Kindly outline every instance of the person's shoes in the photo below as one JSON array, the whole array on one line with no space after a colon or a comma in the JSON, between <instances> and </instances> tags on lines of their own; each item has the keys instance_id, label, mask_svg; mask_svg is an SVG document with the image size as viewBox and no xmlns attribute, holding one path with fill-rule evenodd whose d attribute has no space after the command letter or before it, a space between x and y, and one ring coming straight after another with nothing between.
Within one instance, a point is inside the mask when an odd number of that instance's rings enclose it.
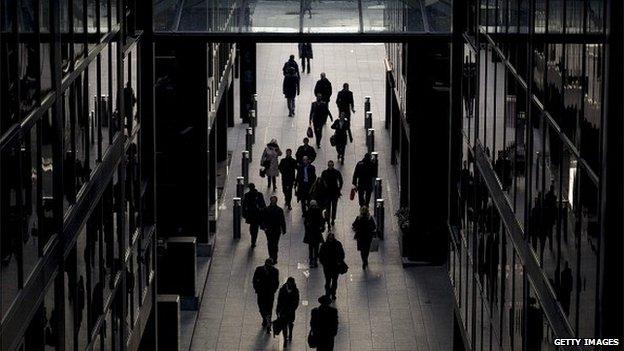
<instances>
[{"instance_id":1,"label":"person's shoes","mask_svg":"<svg viewBox=\"0 0 624 351\"><path fill-rule=\"evenodd\" d=\"M331 299L335 301L336 300L336 296L337 295L333 294L331 295Z\"/></svg>"},{"instance_id":2,"label":"person's shoes","mask_svg":"<svg viewBox=\"0 0 624 351\"><path fill-rule=\"evenodd\" d=\"M365 270L367 269L368 264L367 263L363 263L362 265L362 269Z\"/></svg>"},{"instance_id":3,"label":"person's shoes","mask_svg":"<svg viewBox=\"0 0 624 351\"><path fill-rule=\"evenodd\" d=\"M288 203L287 207L290 212L292 209L291 205L289 204Z\"/></svg>"},{"instance_id":4,"label":"person's shoes","mask_svg":"<svg viewBox=\"0 0 624 351\"><path fill-rule=\"evenodd\" d=\"M332 219L331 224L331 226L334 226L335 224L335 219Z\"/></svg>"},{"instance_id":5,"label":"person's shoes","mask_svg":"<svg viewBox=\"0 0 624 351\"><path fill-rule=\"evenodd\" d=\"M263 328L267 327L267 323L266 319L263 318L262 322L262 326Z\"/></svg>"},{"instance_id":6,"label":"person's shoes","mask_svg":"<svg viewBox=\"0 0 624 351\"><path fill-rule=\"evenodd\" d=\"M270 335L271 333L271 323L268 323L266 330L266 333Z\"/></svg>"},{"instance_id":7,"label":"person's shoes","mask_svg":"<svg viewBox=\"0 0 624 351\"><path fill-rule=\"evenodd\" d=\"M253 244L252 242L251 247L253 250L256 246L256 244L254 243Z\"/></svg>"},{"instance_id":8,"label":"person's shoes","mask_svg":"<svg viewBox=\"0 0 624 351\"><path fill-rule=\"evenodd\" d=\"M284 340L283 347L286 348L288 347L288 341L285 337Z\"/></svg>"}]
</instances>

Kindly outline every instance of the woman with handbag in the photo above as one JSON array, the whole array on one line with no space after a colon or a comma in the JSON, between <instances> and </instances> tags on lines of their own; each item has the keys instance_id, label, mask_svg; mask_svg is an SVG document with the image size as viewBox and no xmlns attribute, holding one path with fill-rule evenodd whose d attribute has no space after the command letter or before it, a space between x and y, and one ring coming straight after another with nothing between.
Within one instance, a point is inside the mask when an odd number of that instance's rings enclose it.
<instances>
[{"instance_id":1,"label":"woman with handbag","mask_svg":"<svg viewBox=\"0 0 624 351\"><path fill-rule=\"evenodd\" d=\"M267 145L262 155L261 160L261 165L264 169L264 172L267 178L268 183L267 187L273 186L273 191L275 192L277 188L276 185L276 178L279 174L279 170L278 166L279 164L278 159L282 154L276 139L272 139Z\"/></svg>"},{"instance_id":2,"label":"woman with handbag","mask_svg":"<svg viewBox=\"0 0 624 351\"><path fill-rule=\"evenodd\" d=\"M362 206L360 209L360 215L356 217L356 218L352 225L352 228L355 233L354 239L357 241L357 249L360 253L362 260L362 268L366 269L368 265L368 258L371 246L371 242L376 234L376 225L374 220L370 214L367 206Z\"/></svg>"},{"instance_id":3,"label":"woman with handbag","mask_svg":"<svg viewBox=\"0 0 624 351\"><path fill-rule=\"evenodd\" d=\"M342 243L337 240L332 232L329 232L325 241L321 246L319 253L319 260L322 265L325 278L325 287L326 295L331 297L334 301L336 298L337 284L338 274L346 273L345 254Z\"/></svg>"},{"instance_id":4,"label":"woman with handbag","mask_svg":"<svg viewBox=\"0 0 624 351\"><path fill-rule=\"evenodd\" d=\"M331 128L335 130L335 134L330 138L330 142L336 147L337 153L337 157L338 161L344 164L344 159L345 149L348 141L353 142L352 134L350 127L350 123L346 116L345 112L340 112L340 118L333 122Z\"/></svg>"},{"instance_id":5,"label":"woman with handbag","mask_svg":"<svg viewBox=\"0 0 624 351\"><path fill-rule=\"evenodd\" d=\"M297 310L300 298L299 291L296 285L294 277L289 277L284 285L280 288L277 301L276 312L278 323L281 323L283 329L284 343L284 347L287 347L287 343L292 341L294 323L296 310Z\"/></svg>"},{"instance_id":6,"label":"woman with handbag","mask_svg":"<svg viewBox=\"0 0 624 351\"><path fill-rule=\"evenodd\" d=\"M308 211L304 215L304 226L305 230L303 242L309 245L309 264L310 268L314 268L318 267L319 246L323 241L323 233L325 229L325 221L322 215L322 212L315 200L311 200Z\"/></svg>"}]
</instances>

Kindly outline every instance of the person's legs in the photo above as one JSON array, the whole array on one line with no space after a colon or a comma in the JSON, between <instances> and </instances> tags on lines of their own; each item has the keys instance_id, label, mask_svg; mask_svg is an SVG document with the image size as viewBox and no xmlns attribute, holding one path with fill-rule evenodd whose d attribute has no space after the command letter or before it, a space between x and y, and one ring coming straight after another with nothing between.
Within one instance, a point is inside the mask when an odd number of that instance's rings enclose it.
<instances>
[{"instance_id":1,"label":"person's legs","mask_svg":"<svg viewBox=\"0 0 624 351\"><path fill-rule=\"evenodd\" d=\"M259 224L255 222L251 223L250 226L251 244L252 248L256 246L256 244L259 228Z\"/></svg>"},{"instance_id":2,"label":"person's legs","mask_svg":"<svg viewBox=\"0 0 624 351\"><path fill-rule=\"evenodd\" d=\"M357 189L359 205L360 207L365 205L365 189L359 188Z\"/></svg>"},{"instance_id":3,"label":"person's legs","mask_svg":"<svg viewBox=\"0 0 624 351\"><path fill-rule=\"evenodd\" d=\"M319 245L321 244L317 243L313 243L315 244L312 244L312 250L314 267L318 267L318 261Z\"/></svg>"},{"instance_id":4,"label":"person's legs","mask_svg":"<svg viewBox=\"0 0 624 351\"><path fill-rule=\"evenodd\" d=\"M278 257L278 246L279 240L275 239L268 239L267 237L267 243L269 256L276 264Z\"/></svg>"},{"instance_id":5,"label":"person's legs","mask_svg":"<svg viewBox=\"0 0 624 351\"><path fill-rule=\"evenodd\" d=\"M292 192L292 185L282 184L283 193L284 193L285 202L286 206L290 209L291 208Z\"/></svg>"},{"instance_id":6,"label":"person's legs","mask_svg":"<svg viewBox=\"0 0 624 351\"><path fill-rule=\"evenodd\" d=\"M294 322L289 322L291 323L288 323L289 334L288 339L290 341L292 341L293 334Z\"/></svg>"},{"instance_id":7,"label":"person's legs","mask_svg":"<svg viewBox=\"0 0 624 351\"><path fill-rule=\"evenodd\" d=\"M363 268L365 268L368 266L368 262L369 250L362 250L360 251L362 262Z\"/></svg>"},{"instance_id":8,"label":"person's legs","mask_svg":"<svg viewBox=\"0 0 624 351\"><path fill-rule=\"evenodd\" d=\"M269 177L269 179L273 186L273 189L275 192L276 188L276 176L273 176Z\"/></svg>"},{"instance_id":9,"label":"person's legs","mask_svg":"<svg viewBox=\"0 0 624 351\"><path fill-rule=\"evenodd\" d=\"M330 200L329 203L329 207L331 218L331 224L333 225L335 222L337 210L338 197L335 198Z\"/></svg>"},{"instance_id":10,"label":"person's legs","mask_svg":"<svg viewBox=\"0 0 624 351\"><path fill-rule=\"evenodd\" d=\"M301 60L302 72L301 70L302 74L304 72L306 68L306 64L305 62L306 58L304 57L302 57Z\"/></svg>"},{"instance_id":11,"label":"person's legs","mask_svg":"<svg viewBox=\"0 0 624 351\"><path fill-rule=\"evenodd\" d=\"M331 289L330 287L332 297L335 299L336 297L337 286L338 274L334 272L331 277Z\"/></svg>"},{"instance_id":12,"label":"person's legs","mask_svg":"<svg viewBox=\"0 0 624 351\"><path fill-rule=\"evenodd\" d=\"M332 273L324 269L325 285L325 294L330 297L331 293L332 277Z\"/></svg>"},{"instance_id":13,"label":"person's legs","mask_svg":"<svg viewBox=\"0 0 624 351\"><path fill-rule=\"evenodd\" d=\"M372 189L366 189L365 192L366 196L365 200L365 204L363 205L369 206L372 192Z\"/></svg>"},{"instance_id":14,"label":"person's legs","mask_svg":"<svg viewBox=\"0 0 624 351\"><path fill-rule=\"evenodd\" d=\"M316 143L318 148L320 148L322 137L322 133L323 129L321 125L320 127L314 126Z\"/></svg>"},{"instance_id":15,"label":"person's legs","mask_svg":"<svg viewBox=\"0 0 624 351\"><path fill-rule=\"evenodd\" d=\"M311 69L311 65L310 61L311 62L309 57L306 58L307 62L307 73L309 74Z\"/></svg>"}]
</instances>

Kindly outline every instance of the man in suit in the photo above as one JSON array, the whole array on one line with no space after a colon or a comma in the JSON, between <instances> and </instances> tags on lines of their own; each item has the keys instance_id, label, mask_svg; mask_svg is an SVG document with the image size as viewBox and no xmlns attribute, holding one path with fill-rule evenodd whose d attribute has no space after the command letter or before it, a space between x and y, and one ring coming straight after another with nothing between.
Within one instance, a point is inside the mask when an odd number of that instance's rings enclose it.
<instances>
[{"instance_id":1,"label":"man in suit","mask_svg":"<svg viewBox=\"0 0 624 351\"><path fill-rule=\"evenodd\" d=\"M321 95L321 99L326 103L329 103L331 95L332 95L332 86L330 81L326 78L326 74L324 72L320 74L320 78L317 82L315 86L314 91L315 96Z\"/></svg>"},{"instance_id":2,"label":"man in suit","mask_svg":"<svg viewBox=\"0 0 624 351\"><path fill-rule=\"evenodd\" d=\"M300 79L299 67L295 59L295 55L290 55L289 60L284 64L283 69L283 74L284 76L288 75L289 68L293 68L295 70L295 74L298 79Z\"/></svg>"},{"instance_id":3,"label":"man in suit","mask_svg":"<svg viewBox=\"0 0 624 351\"><path fill-rule=\"evenodd\" d=\"M327 164L328 168L321 173L321 178L325 184L327 190L327 194L328 200L327 205L328 217L327 219L328 223L331 216L331 225L332 227L335 223L337 208L337 203L340 196L343 184L343 178L341 172L334 168L334 161L330 160Z\"/></svg>"},{"instance_id":4,"label":"man in suit","mask_svg":"<svg viewBox=\"0 0 624 351\"><path fill-rule=\"evenodd\" d=\"M273 266L273 262L269 257L265 262L265 264L256 268L253 277L252 284L257 296L257 302L260 314L262 318L262 326L267 328L267 334L270 334L271 328L271 319L275 293L279 287L279 270Z\"/></svg>"},{"instance_id":5,"label":"man in suit","mask_svg":"<svg viewBox=\"0 0 624 351\"><path fill-rule=\"evenodd\" d=\"M303 215L307 211L307 207L310 199L311 198L310 191L317 177L314 165L312 165L310 160L306 155L302 159L302 163L297 170L297 174L295 183L296 189L296 195L298 199L301 203Z\"/></svg>"},{"instance_id":6,"label":"man in suit","mask_svg":"<svg viewBox=\"0 0 624 351\"><path fill-rule=\"evenodd\" d=\"M303 140L303 145L299 146L296 152L295 156L297 163L298 167L302 165L302 160L304 156L307 156L310 161L312 162L315 160L316 156L316 152L313 147L309 145L309 138L305 137Z\"/></svg>"},{"instance_id":7,"label":"man in suit","mask_svg":"<svg viewBox=\"0 0 624 351\"><path fill-rule=\"evenodd\" d=\"M323 128L327 122L328 116L333 122L333 117L328 107L327 102L323 100L321 94L317 94L317 100L311 104L311 107L309 120L311 127L313 125L317 148L321 148L321 143Z\"/></svg>"},{"instance_id":8,"label":"man in suit","mask_svg":"<svg viewBox=\"0 0 624 351\"><path fill-rule=\"evenodd\" d=\"M337 334L339 321L338 320L338 310L330 305L332 301L326 294L318 299L320 306L313 308L311 312L310 327L312 335L316 339L317 351L333 351L334 345L334 339Z\"/></svg>"},{"instance_id":9,"label":"man in suit","mask_svg":"<svg viewBox=\"0 0 624 351\"><path fill-rule=\"evenodd\" d=\"M263 226L267 239L268 253L274 264L277 264L278 254L278 248L280 236L286 234L286 224L283 209L277 205L277 196L271 196L269 206L263 211L263 220L264 218Z\"/></svg>"},{"instance_id":10,"label":"man in suit","mask_svg":"<svg viewBox=\"0 0 624 351\"><path fill-rule=\"evenodd\" d=\"M339 111L339 115L342 115L344 113L346 119L350 121L351 112L355 113L354 104L353 93L349 89L349 84L344 82L343 89L337 95L336 103Z\"/></svg>"},{"instance_id":11,"label":"man in suit","mask_svg":"<svg viewBox=\"0 0 624 351\"><path fill-rule=\"evenodd\" d=\"M292 156L292 150L287 148L286 152L286 156L280 160L278 167L282 180L282 188L284 193L285 199L285 206L289 209L287 210L292 210L291 203L292 196L292 192L295 180L297 167L297 162Z\"/></svg>"},{"instance_id":12,"label":"man in suit","mask_svg":"<svg viewBox=\"0 0 624 351\"><path fill-rule=\"evenodd\" d=\"M352 182L353 186L357 189L360 207L363 206L368 206L370 201L374 180L377 176L377 168L371 157L370 153L366 153L363 159L357 163L353 175Z\"/></svg>"},{"instance_id":13,"label":"man in suit","mask_svg":"<svg viewBox=\"0 0 624 351\"><path fill-rule=\"evenodd\" d=\"M251 248L255 248L258 232L262 217L262 211L267 207L262 193L257 191L254 183L249 183L248 185L249 191L243 196L242 205L242 216L250 226L249 228L251 237Z\"/></svg>"}]
</instances>

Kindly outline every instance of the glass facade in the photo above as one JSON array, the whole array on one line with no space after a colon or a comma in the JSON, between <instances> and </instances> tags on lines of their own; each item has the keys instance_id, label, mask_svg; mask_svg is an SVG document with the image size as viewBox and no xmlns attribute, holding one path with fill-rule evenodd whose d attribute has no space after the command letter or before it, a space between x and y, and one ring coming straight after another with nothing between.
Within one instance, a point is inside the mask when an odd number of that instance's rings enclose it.
<instances>
[{"instance_id":1,"label":"glass facade","mask_svg":"<svg viewBox=\"0 0 624 351\"><path fill-rule=\"evenodd\" d=\"M45 350L122 350L129 341L141 313L149 315L149 308L142 309L152 288L155 268L153 222L142 217L154 206L144 200L150 195L154 172L141 172L144 155L142 151L141 107L138 51L141 46L141 34L136 31L136 2L132 0L20 0L0 3L0 71L1 209L0 250L2 254L0 313L2 336L0 349ZM26 333L15 338L3 337L19 329L25 323ZM29 321L23 319L24 314L36 315Z\"/></svg>"}]
</instances>

